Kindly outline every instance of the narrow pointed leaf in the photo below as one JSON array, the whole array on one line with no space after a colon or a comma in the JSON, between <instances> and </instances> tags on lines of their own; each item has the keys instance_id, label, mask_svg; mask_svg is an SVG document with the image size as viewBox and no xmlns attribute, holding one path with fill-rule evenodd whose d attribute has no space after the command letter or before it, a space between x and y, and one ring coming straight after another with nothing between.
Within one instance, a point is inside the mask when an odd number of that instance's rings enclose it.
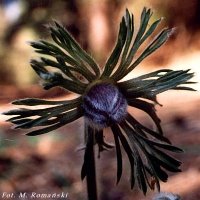
<instances>
[{"instance_id":1,"label":"narrow pointed leaf","mask_svg":"<svg viewBox=\"0 0 200 200\"><path fill-rule=\"evenodd\" d=\"M118 80L125 76L133 70L142 60L151 54L156 50L162 45L164 44L169 37L170 34L172 30L168 29L164 30L153 40L153 41L143 52L136 60L126 71L126 72L123 73L123 77L121 74L121 76Z\"/></svg>"},{"instance_id":2,"label":"narrow pointed leaf","mask_svg":"<svg viewBox=\"0 0 200 200\"><path fill-rule=\"evenodd\" d=\"M131 148L126 138L123 134L118 126L119 125L115 125L111 126L112 131L116 133L118 136L121 142L122 146L123 146L126 153L128 157L130 163L131 171L131 188L133 188L135 183L135 177L134 173L135 175L134 171L135 173L135 168L134 166L135 160L133 156L134 156Z\"/></svg>"},{"instance_id":3,"label":"narrow pointed leaf","mask_svg":"<svg viewBox=\"0 0 200 200\"><path fill-rule=\"evenodd\" d=\"M70 100L56 101L45 100L34 98L28 98L16 100L12 102L12 104L17 105L35 106L42 105L62 105L60 104L71 105L69 104L73 105L75 105L73 104L78 105L78 104L81 100L81 99L79 96L78 98Z\"/></svg>"},{"instance_id":4,"label":"narrow pointed leaf","mask_svg":"<svg viewBox=\"0 0 200 200\"><path fill-rule=\"evenodd\" d=\"M98 75L99 77L100 71L98 66L91 56L88 55L79 45L67 31L67 30L62 27L61 25L56 22L55 23L55 24L62 37L70 44L68 45L71 45L73 52L74 50L76 54L80 56L79 57L91 67L94 71L97 77ZM69 54L71 52L70 50ZM66 42L65 44L67 44Z\"/></svg>"},{"instance_id":5,"label":"narrow pointed leaf","mask_svg":"<svg viewBox=\"0 0 200 200\"><path fill-rule=\"evenodd\" d=\"M171 89L176 90L183 90L194 91L198 91L195 89L190 87L182 86L178 86Z\"/></svg>"},{"instance_id":6,"label":"narrow pointed leaf","mask_svg":"<svg viewBox=\"0 0 200 200\"><path fill-rule=\"evenodd\" d=\"M134 127L141 129L139 130L145 133L149 134L155 138L161 141L163 141L170 144L170 141L162 135L159 133L155 131L150 129L147 127L143 125L139 122L131 115L128 112L127 117L128 118L126 118L129 123Z\"/></svg>"},{"instance_id":7,"label":"narrow pointed leaf","mask_svg":"<svg viewBox=\"0 0 200 200\"><path fill-rule=\"evenodd\" d=\"M75 109L72 111L70 111L63 116L63 118L57 123L53 125L40 129L33 131L30 132L25 135L31 136L34 136L44 134L59 128L65 125L66 124L67 124L74 121L83 116L82 111L79 110L81 109Z\"/></svg>"},{"instance_id":8,"label":"narrow pointed leaf","mask_svg":"<svg viewBox=\"0 0 200 200\"><path fill-rule=\"evenodd\" d=\"M127 54L132 40L134 29L133 14L131 18L130 14L128 10L126 10L125 20L127 28L126 41L123 52L121 60L121 66L124 63L126 58L127 58Z\"/></svg>"},{"instance_id":9,"label":"narrow pointed leaf","mask_svg":"<svg viewBox=\"0 0 200 200\"><path fill-rule=\"evenodd\" d=\"M67 110L67 106L66 105L62 106L64 105L58 107L55 109L54 107L54 111L52 108L52 111L50 113L46 113L40 117L24 123L17 126L15 127L18 128L25 129L35 127L35 126L39 126L49 119L53 117L55 117L59 115L61 113L66 111ZM64 118L68 113L64 113L63 116ZM70 111L69 111L69 115L72 111L74 110ZM62 119L59 120L62 121Z\"/></svg>"},{"instance_id":10,"label":"narrow pointed leaf","mask_svg":"<svg viewBox=\"0 0 200 200\"><path fill-rule=\"evenodd\" d=\"M131 99L133 100L129 100L128 104L131 106L132 106L144 111L145 112L150 116L156 125L157 128L159 133L162 135L163 133L160 123L161 121L158 117L155 111L154 105L142 100L138 99Z\"/></svg>"},{"instance_id":11,"label":"narrow pointed leaf","mask_svg":"<svg viewBox=\"0 0 200 200\"><path fill-rule=\"evenodd\" d=\"M183 150L177 147L172 145L159 142L156 142L147 138L140 134L138 134L137 137L139 137L143 140L150 145L156 146L163 149L170 151L176 152L179 153L183 152ZM136 133L137 131L139 129L136 129Z\"/></svg>"},{"instance_id":12,"label":"narrow pointed leaf","mask_svg":"<svg viewBox=\"0 0 200 200\"><path fill-rule=\"evenodd\" d=\"M162 70L158 70L144 75L138 76L140 77L135 78L125 81L120 82L119 81L118 86L124 89L129 89L133 87L141 87L143 85L144 79L160 77L160 73L165 73L173 70L167 69L160 69Z\"/></svg>"},{"instance_id":13,"label":"narrow pointed leaf","mask_svg":"<svg viewBox=\"0 0 200 200\"><path fill-rule=\"evenodd\" d=\"M135 134L133 129L125 122L121 122L120 125L129 139L135 160L135 176L137 180L139 187L143 192L145 195L147 191L147 184L148 180L146 180L145 170L144 165L142 159L138 150L138 147L136 145L136 141L134 135Z\"/></svg>"},{"instance_id":14,"label":"narrow pointed leaf","mask_svg":"<svg viewBox=\"0 0 200 200\"><path fill-rule=\"evenodd\" d=\"M125 24L125 20L123 16L122 21L120 24L120 27L118 35L118 39L115 47L112 52L110 57L108 59L105 65L104 72L103 70L102 76L107 76L107 77L111 74L114 69L115 68L120 56L124 45L126 40L127 28Z\"/></svg>"},{"instance_id":15,"label":"narrow pointed leaf","mask_svg":"<svg viewBox=\"0 0 200 200\"><path fill-rule=\"evenodd\" d=\"M112 130L114 137L116 149L117 159L117 185L119 181L120 181L122 173L123 167L122 155L121 150L119 139L119 138L118 134L114 131L113 127L111 127L113 131Z\"/></svg>"}]
</instances>

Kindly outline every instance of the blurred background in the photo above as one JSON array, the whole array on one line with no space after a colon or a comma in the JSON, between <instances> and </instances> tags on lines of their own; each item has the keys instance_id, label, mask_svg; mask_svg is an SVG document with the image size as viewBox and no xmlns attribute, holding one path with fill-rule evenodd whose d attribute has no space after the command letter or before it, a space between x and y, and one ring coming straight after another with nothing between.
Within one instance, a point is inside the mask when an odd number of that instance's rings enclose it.
<instances>
[{"instance_id":1,"label":"blurred background","mask_svg":"<svg viewBox=\"0 0 200 200\"><path fill-rule=\"evenodd\" d=\"M33 97L46 98L70 98L70 94L60 88L44 91L39 84L39 79L29 65L29 60L37 56L28 44L29 41L43 39L50 40L50 36L46 26L54 20L61 22L80 44L86 50L95 58L102 68L115 43L121 18L127 8L135 14L136 31L139 24L140 14L144 6L152 8L154 12L153 19L164 17L161 27L177 27L174 33L166 44L157 52L145 60L128 78L160 68L181 69L191 69L195 74L194 81L199 81L200 75L200 0L167 0L163 1L157 0L42 0L0 0L0 112L11 109L11 101L17 98ZM16 193L23 192L64 192L69 193L69 199L81 200L86 199L86 193L85 182L81 182L80 173L84 153L75 151L82 144L83 134L82 119L45 136L29 137L24 136L24 131L12 130L9 124L5 122L6 117L0 114L0 192L12 192ZM200 133L199 114L200 97L198 92L170 92L159 96L159 102L165 106L157 109L161 119L166 136L170 138L172 142L185 150L185 154L177 155L183 163L182 168L183 172L179 174L170 174L169 182L162 185L161 190L179 194L183 200L200 200ZM136 189L131 191L128 182L129 167L125 165L122 181L116 187L116 159L114 150L105 153L97 160L98 182L100 196L102 200L141 200L151 199L155 192L151 192L145 197ZM148 118L139 113L135 113L140 119L148 122ZM199 83L193 87L199 90ZM105 136L112 141L109 133Z\"/></svg>"}]
</instances>

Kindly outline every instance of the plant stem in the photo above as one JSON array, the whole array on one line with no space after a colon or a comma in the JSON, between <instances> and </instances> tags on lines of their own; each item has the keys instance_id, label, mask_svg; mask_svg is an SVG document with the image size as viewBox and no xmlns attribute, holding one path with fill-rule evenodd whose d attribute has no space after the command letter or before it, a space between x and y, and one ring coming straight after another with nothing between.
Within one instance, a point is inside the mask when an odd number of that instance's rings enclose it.
<instances>
[{"instance_id":1,"label":"plant stem","mask_svg":"<svg viewBox=\"0 0 200 200\"><path fill-rule=\"evenodd\" d=\"M87 174L87 178L86 176L87 182L87 188L88 196L88 200L95 200L99 199L97 197L96 175L95 160L94 142L94 136L95 132L94 130L92 131L88 131L88 140L90 141L87 141L93 145L89 145L90 151L90 159L88 160L89 172Z\"/></svg>"}]
</instances>

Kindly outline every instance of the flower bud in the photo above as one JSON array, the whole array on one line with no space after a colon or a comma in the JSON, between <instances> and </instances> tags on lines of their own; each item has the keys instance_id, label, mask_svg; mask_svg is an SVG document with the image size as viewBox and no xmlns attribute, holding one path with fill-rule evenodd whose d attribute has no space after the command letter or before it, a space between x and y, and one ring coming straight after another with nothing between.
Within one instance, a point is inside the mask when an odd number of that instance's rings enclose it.
<instances>
[{"instance_id":1,"label":"flower bud","mask_svg":"<svg viewBox=\"0 0 200 200\"><path fill-rule=\"evenodd\" d=\"M83 103L84 115L91 125L92 125L99 128L103 128L109 126L114 123L118 123L124 119L126 115L127 111L127 102L123 95L119 90L117 87L110 83L98 83L90 88L86 94L83 99Z\"/></svg>"},{"instance_id":2,"label":"flower bud","mask_svg":"<svg viewBox=\"0 0 200 200\"><path fill-rule=\"evenodd\" d=\"M172 193L162 192L158 194L152 199L155 200L181 200L180 196Z\"/></svg>"}]
</instances>

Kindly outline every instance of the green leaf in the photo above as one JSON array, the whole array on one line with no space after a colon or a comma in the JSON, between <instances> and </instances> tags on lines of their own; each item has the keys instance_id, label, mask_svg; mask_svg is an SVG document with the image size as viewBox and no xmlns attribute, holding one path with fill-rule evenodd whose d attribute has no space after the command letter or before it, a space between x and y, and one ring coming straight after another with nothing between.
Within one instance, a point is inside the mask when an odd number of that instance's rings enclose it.
<instances>
[{"instance_id":1,"label":"green leaf","mask_svg":"<svg viewBox=\"0 0 200 200\"><path fill-rule=\"evenodd\" d=\"M81 101L81 97L76 98L71 100L55 101L45 100L35 98L31 98L19 99L12 102L12 104L17 105L35 106L42 105L59 105L63 104L68 105L79 105L77 104Z\"/></svg>"},{"instance_id":2,"label":"green leaf","mask_svg":"<svg viewBox=\"0 0 200 200\"><path fill-rule=\"evenodd\" d=\"M147 143L151 146L152 146L152 145L163 149L166 150L179 153L183 152L183 150L170 144L163 143L159 142L156 142L147 138L140 134L137 134L137 138L138 137L143 140L143 141ZM140 130L136 128L134 129L137 131L135 132L140 133Z\"/></svg>"},{"instance_id":3,"label":"green leaf","mask_svg":"<svg viewBox=\"0 0 200 200\"><path fill-rule=\"evenodd\" d=\"M59 54L59 56L63 56L68 63L73 66L76 65L78 65L78 62L68 55L58 47L55 45L43 40L38 41L40 42L30 42L30 45L37 50L34 51L41 54L43 54L55 57L56 58Z\"/></svg>"},{"instance_id":4,"label":"green leaf","mask_svg":"<svg viewBox=\"0 0 200 200\"><path fill-rule=\"evenodd\" d=\"M48 89L47 90L53 87L59 86L64 88L70 91L74 92L78 94L83 94L87 86L88 85L80 82L75 81L77 82L64 78L63 75L61 73L53 72L55 73L47 71L44 67L44 64L41 62L34 60L33 61L32 59L31 64L32 67L41 78L47 82L43 83L44 89Z\"/></svg>"},{"instance_id":5,"label":"green leaf","mask_svg":"<svg viewBox=\"0 0 200 200\"><path fill-rule=\"evenodd\" d=\"M140 41L143 35L146 30L147 26L151 16L152 16L151 10L149 8L147 11L145 7L142 12L141 17L140 27L137 34L134 42L135 44Z\"/></svg>"},{"instance_id":6,"label":"green leaf","mask_svg":"<svg viewBox=\"0 0 200 200\"><path fill-rule=\"evenodd\" d=\"M83 116L83 114L81 110L77 108L73 110L66 113L63 116L59 121L59 122L50 126L40 129L33 131L30 132L25 135L31 136L34 136L44 134L59 128L69 123L74 121Z\"/></svg>"},{"instance_id":7,"label":"green leaf","mask_svg":"<svg viewBox=\"0 0 200 200\"><path fill-rule=\"evenodd\" d=\"M154 169L158 169L154 171L156 171L156 174L158 170L159 171L160 166L161 166L165 169L172 172L178 172L182 171L178 168L180 166L181 162L173 158L162 151L156 148L155 145L152 145L145 141L146 140L141 140L138 138L137 140L146 156L150 161L153 165ZM162 181L166 181L167 180L165 176L163 176L158 172L158 176ZM155 161L156 159L156 162L152 162Z\"/></svg>"},{"instance_id":8,"label":"green leaf","mask_svg":"<svg viewBox=\"0 0 200 200\"><path fill-rule=\"evenodd\" d=\"M65 112L72 109L76 108L80 103L81 102L74 102L76 103L68 104L64 104L57 106L43 109L29 110L30 109L22 110L20 108L18 113L14 113L20 116L17 119L18 119L26 117L39 116L41 117L34 119L31 120L31 121L24 124L21 124L17 127L15 128L31 128L31 127L36 125L41 122L41 123L45 121L54 116L57 116L63 112ZM13 119L15 120L17 118ZM12 119L11 122L13 121Z\"/></svg>"},{"instance_id":9,"label":"green leaf","mask_svg":"<svg viewBox=\"0 0 200 200\"><path fill-rule=\"evenodd\" d=\"M182 84L190 84L195 83L187 80L189 80L193 77L193 73L189 73L188 74L189 70L179 70L175 71L166 69L167 70L160 70L144 75L137 77L139 78L134 78L127 81L125 81L118 83L118 87L123 91L126 98L131 100L137 98L144 98L148 99L157 103L156 99L156 95L170 89L178 89L180 86L180 90L187 90L194 91L194 89L187 87L182 86Z\"/></svg>"},{"instance_id":10,"label":"green leaf","mask_svg":"<svg viewBox=\"0 0 200 200\"><path fill-rule=\"evenodd\" d=\"M123 16L121 23L120 22L120 27L118 35L118 39L116 45L106 63L101 77L107 76L108 78L110 75L113 71L117 64L123 48L126 40L127 31L127 27L126 26L124 17Z\"/></svg>"},{"instance_id":11,"label":"green leaf","mask_svg":"<svg viewBox=\"0 0 200 200\"><path fill-rule=\"evenodd\" d=\"M146 150L146 146L145 146L139 141L137 137L135 137L135 141L140 148L144 154L147 162L147 165L144 165L145 169L151 176L151 179L152 177L155 181L158 191L160 191L159 175L158 174L153 163L151 162L151 158ZM152 187L150 183L149 182L148 180L147 182L148 184L151 189L152 189ZM146 179L147 181L147 176Z\"/></svg>"},{"instance_id":12,"label":"green leaf","mask_svg":"<svg viewBox=\"0 0 200 200\"><path fill-rule=\"evenodd\" d=\"M159 133L162 135L163 133L160 123L161 121L158 117L155 111L155 109L154 105L143 100L139 99L129 99L128 102L129 105L139 109L145 112L151 117L155 124Z\"/></svg>"},{"instance_id":13,"label":"green leaf","mask_svg":"<svg viewBox=\"0 0 200 200\"><path fill-rule=\"evenodd\" d=\"M165 33L169 31L164 31L155 38L152 42L142 53L136 60L132 65L131 63L137 51L147 38L151 36L151 35L155 30L161 21L163 19L159 19L155 21L151 24L149 28L147 28L152 14L153 14L149 8L147 11L145 7L141 15L141 19L140 26L135 39L131 48L129 50L129 46L130 46L132 39L131 24L132 22L133 24L133 18L131 23L129 22L131 21L130 16L126 10L126 13L127 29L129 32L126 43L127 45L124 49L124 50L121 62L119 66L115 72L112 76L113 80L118 81L128 74L131 71L146 57L162 45L167 38Z\"/></svg>"},{"instance_id":14,"label":"green leaf","mask_svg":"<svg viewBox=\"0 0 200 200\"><path fill-rule=\"evenodd\" d=\"M62 27L59 23L55 22L55 28L51 27L51 31L53 30L55 31L51 34L62 39L62 41L57 45L62 45L62 47L66 49L68 53L72 55L72 57L74 57L79 60L85 62L95 73L97 78L100 74L100 71L98 66L91 56L88 55L79 45L67 31L67 30Z\"/></svg>"},{"instance_id":15,"label":"green leaf","mask_svg":"<svg viewBox=\"0 0 200 200\"><path fill-rule=\"evenodd\" d=\"M151 78L152 79L146 81L152 81L156 78L161 76L161 74L172 71L173 70L167 69L160 69L162 70L158 70L144 75L138 76L140 77L135 78L120 82L117 83L119 87L125 90L127 90L131 88L140 88L144 83L146 78L147 79ZM148 83L149 85L149 82Z\"/></svg>"},{"instance_id":16,"label":"green leaf","mask_svg":"<svg viewBox=\"0 0 200 200\"><path fill-rule=\"evenodd\" d=\"M45 64L46 65L53 67L55 67L59 69L67 76L73 80L76 81L80 82L79 78L72 73L72 72L76 72L80 74L82 76L87 80L90 82L93 80L94 80L94 76L90 71L88 74L88 70L85 70L85 68L79 66L74 67L65 63L67 61L61 56L57 56L56 58L57 62L54 61L43 57L41 57L41 59Z\"/></svg>"},{"instance_id":17,"label":"green leaf","mask_svg":"<svg viewBox=\"0 0 200 200\"><path fill-rule=\"evenodd\" d=\"M149 142L149 141L144 134L144 136L139 133L137 129L135 129L131 128L129 124L125 122L124 122L120 124L124 130L124 131L127 135L132 145L132 148L134 148L136 153L134 153L138 156L137 163L139 163L138 166L144 170L137 173L140 175L139 180L138 180L140 184L139 184L143 191L146 187L143 182L148 182L148 180L145 171L145 166L143 169L142 165L144 167L142 159L140 159L140 158L141 151L146 158L144 160L148 161L148 163L151 175L155 176L154 177L154 178L158 178L163 181L167 181L168 176L167 173L161 168L174 172L178 172L181 170L177 167L179 167L181 163L173 158L162 151L156 148L156 142ZM177 148L172 146L171 150L181 150ZM168 151L170 145L166 144L166 146L164 145L161 147L167 147ZM159 183L157 183L158 185L158 189L159 187ZM141 150L136 150L139 148Z\"/></svg>"},{"instance_id":18,"label":"green leaf","mask_svg":"<svg viewBox=\"0 0 200 200\"><path fill-rule=\"evenodd\" d=\"M134 128L140 131L141 133L145 135L148 134L155 138L156 139L158 139L159 140L170 144L170 141L162 135L159 133L155 131L150 129L147 127L143 125L135 119L132 115L128 113L126 119L132 126Z\"/></svg>"},{"instance_id":19,"label":"green leaf","mask_svg":"<svg viewBox=\"0 0 200 200\"><path fill-rule=\"evenodd\" d=\"M184 90L193 91L197 91L197 90L189 87L183 86L178 86L171 89L176 90Z\"/></svg>"},{"instance_id":20,"label":"green leaf","mask_svg":"<svg viewBox=\"0 0 200 200\"><path fill-rule=\"evenodd\" d=\"M42 126L40 125L49 120L50 118L60 116L60 113L65 112L67 108L64 107L66 106L60 106L58 107L49 113L47 113L43 115L42 116L35 119L33 119L29 121L22 124L20 124L14 128L18 129L17 128L23 129L27 129L37 126ZM68 112L61 115L61 121L64 116L65 118L65 115L68 115ZM57 120L56 121L57 123Z\"/></svg>"},{"instance_id":21,"label":"green leaf","mask_svg":"<svg viewBox=\"0 0 200 200\"><path fill-rule=\"evenodd\" d=\"M162 45L164 44L169 37L173 30L171 29L163 29L161 33L157 35L155 39L151 42L141 54L133 63L133 64L130 65L124 73L123 72L119 78L118 76L118 80L119 80L125 76L129 73L144 59L151 54L156 50Z\"/></svg>"},{"instance_id":22,"label":"green leaf","mask_svg":"<svg viewBox=\"0 0 200 200\"><path fill-rule=\"evenodd\" d=\"M40 123L39 127L40 126L48 126L56 123L59 122L63 115L61 114L59 115L57 115L56 118L41 122ZM29 118L25 118L21 119L18 118L18 119L7 120L9 121L16 125L19 125L24 124L33 120ZM17 128L15 127L14 127L15 129Z\"/></svg>"},{"instance_id":23,"label":"green leaf","mask_svg":"<svg viewBox=\"0 0 200 200\"><path fill-rule=\"evenodd\" d=\"M134 31L134 23L133 14L131 17L129 12L126 8L126 12L125 19L127 28L126 41L123 52L121 60L121 64L123 64L124 63L127 56L128 51L131 43Z\"/></svg>"},{"instance_id":24,"label":"green leaf","mask_svg":"<svg viewBox=\"0 0 200 200\"><path fill-rule=\"evenodd\" d=\"M61 72L63 72L66 76L74 81L76 81L80 84L81 84L80 80L72 74L70 70L69 69L70 66L67 66L65 63L64 59L61 58L63 57L57 57L57 61L59 62L56 62L52 60L42 57L41 56L41 60L48 66L55 67L61 70ZM62 61L62 62L60 61L61 59Z\"/></svg>"},{"instance_id":25,"label":"green leaf","mask_svg":"<svg viewBox=\"0 0 200 200\"><path fill-rule=\"evenodd\" d=\"M155 156L149 155L151 159L155 161L155 164L156 162L158 166L162 167L162 169L172 172L181 172L181 169L177 168L180 166L175 166L166 162L165 162L162 160L161 160Z\"/></svg>"},{"instance_id":26,"label":"green leaf","mask_svg":"<svg viewBox=\"0 0 200 200\"><path fill-rule=\"evenodd\" d=\"M151 163L157 176L161 181L166 182L167 182L168 176L168 174L163 170L159 164L161 163L157 162L157 158L156 160L155 157L150 156Z\"/></svg>"},{"instance_id":27,"label":"green leaf","mask_svg":"<svg viewBox=\"0 0 200 200\"><path fill-rule=\"evenodd\" d=\"M155 147L152 147L151 145L151 150L154 156L155 156L161 160L162 161L166 163L175 168L179 167L181 164L181 162L173 158L160 150Z\"/></svg>"},{"instance_id":28,"label":"green leaf","mask_svg":"<svg viewBox=\"0 0 200 200\"><path fill-rule=\"evenodd\" d=\"M153 87L153 92L156 94L163 92L167 90L172 89L181 84L183 84L193 77L193 73L188 73L188 70L184 71L183 70L180 74L176 75L176 77L166 79L163 81L162 79L162 81L158 79L158 81L156 83L155 90ZM152 90L151 87L150 89Z\"/></svg>"},{"instance_id":29,"label":"green leaf","mask_svg":"<svg viewBox=\"0 0 200 200\"><path fill-rule=\"evenodd\" d=\"M119 181L120 181L122 173L123 164L122 157L121 148L120 146L119 137L117 133L113 127L112 128L111 126L114 137L116 150L117 160L117 185Z\"/></svg>"},{"instance_id":30,"label":"green leaf","mask_svg":"<svg viewBox=\"0 0 200 200\"><path fill-rule=\"evenodd\" d=\"M24 99L18 100L13 102L13 104L20 105L32 106L43 105L57 105L57 106L40 109L27 109L23 108L19 109L15 109L4 113L6 115L18 115L15 117L13 117L6 121L8 121L18 125L16 128L28 128L37 125L43 126L46 125L50 125L59 121L62 116L61 112L65 112L75 108L79 106L81 102L81 96L77 98L72 100L60 101L54 101L56 102L51 101L47 101L36 99ZM57 116L56 117L55 119L47 120L53 116ZM41 117L36 118L35 119L36 115ZM34 117L34 119L29 118Z\"/></svg>"},{"instance_id":31,"label":"green leaf","mask_svg":"<svg viewBox=\"0 0 200 200\"><path fill-rule=\"evenodd\" d=\"M121 122L120 125L129 139L134 158L135 158L135 164L134 162L135 170L135 176L137 180L139 187L143 192L145 195L147 191L147 184L145 184L149 181L146 178L144 165L141 157L135 142L134 134L133 129L131 129L129 125L125 122Z\"/></svg>"},{"instance_id":32,"label":"green leaf","mask_svg":"<svg viewBox=\"0 0 200 200\"><path fill-rule=\"evenodd\" d=\"M115 134L117 134L125 151L128 157L130 163L131 171L131 176L130 174L131 180L131 188L133 188L135 183L135 174L134 176L135 172L134 174L135 168L134 166L135 160L134 156L133 158L133 153L131 148L126 138L123 134L118 126L119 125L112 125L111 127L113 134L115 131Z\"/></svg>"},{"instance_id":33,"label":"green leaf","mask_svg":"<svg viewBox=\"0 0 200 200\"><path fill-rule=\"evenodd\" d=\"M72 57L67 54L61 49L53 44L50 43L42 40L38 42L31 42L30 45L37 50L34 50L38 53L47 55L52 56L57 59L57 57L62 57L66 63L74 68L74 70L78 70L83 72L85 77L86 74L87 78L91 76L92 80L95 79L96 76L88 69L81 64L83 63L78 62L78 60L77 59Z\"/></svg>"},{"instance_id":34,"label":"green leaf","mask_svg":"<svg viewBox=\"0 0 200 200\"><path fill-rule=\"evenodd\" d=\"M142 44L150 35L151 37L151 35L155 30L158 26L162 19L163 18L161 18L157 20L151 24L149 29L148 29L144 35L140 40L140 44Z\"/></svg>"}]
</instances>

